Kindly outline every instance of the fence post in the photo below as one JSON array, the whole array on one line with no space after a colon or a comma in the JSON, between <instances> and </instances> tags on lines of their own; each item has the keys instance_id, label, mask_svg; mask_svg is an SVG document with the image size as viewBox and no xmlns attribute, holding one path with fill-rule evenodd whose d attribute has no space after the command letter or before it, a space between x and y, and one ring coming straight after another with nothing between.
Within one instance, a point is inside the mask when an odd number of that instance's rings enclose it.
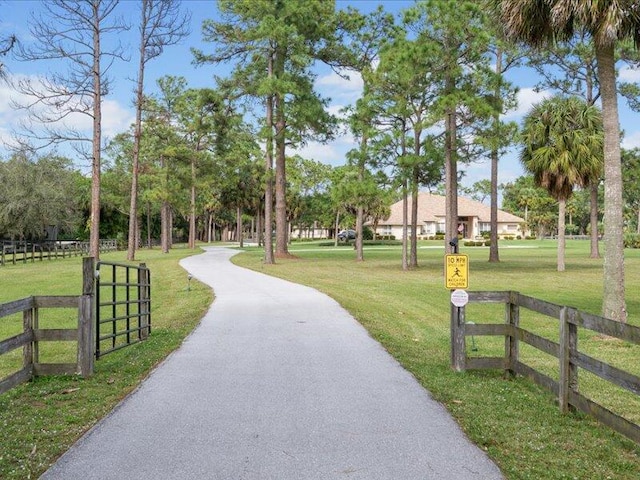
<instances>
[{"instance_id":1,"label":"fence post","mask_svg":"<svg viewBox=\"0 0 640 480\"><path fill-rule=\"evenodd\" d=\"M505 376L515 376L518 362L519 362L519 340L517 334L517 330L519 327L519 315L518 292L511 291L509 294L509 302L505 306L505 320L507 324L511 326L514 334L505 336L505 356L506 354Z\"/></svg>"},{"instance_id":2,"label":"fence post","mask_svg":"<svg viewBox=\"0 0 640 480\"><path fill-rule=\"evenodd\" d=\"M34 360L33 356L34 352L33 346L33 342L29 342L23 346L23 368L29 371L30 378L33 374L33 366ZM23 330L25 333L29 331L33 331L33 305L30 309L24 310L23 315Z\"/></svg>"},{"instance_id":3,"label":"fence post","mask_svg":"<svg viewBox=\"0 0 640 480\"><path fill-rule=\"evenodd\" d=\"M83 277L82 294L79 301L78 320L78 353L77 357L79 373L85 378L91 376L94 370L94 314L95 310L94 305L94 297L95 289L94 285L95 263L93 257L85 257L83 260Z\"/></svg>"},{"instance_id":4,"label":"fence post","mask_svg":"<svg viewBox=\"0 0 640 480\"><path fill-rule=\"evenodd\" d=\"M561 413L567 413L570 409L569 397L570 391L578 389L578 378L577 367L571 361L571 354L577 350L577 325L569 321L579 313L574 309L566 307L562 307L560 314L560 346L559 359L560 363L559 384L559 391L558 400Z\"/></svg>"},{"instance_id":5,"label":"fence post","mask_svg":"<svg viewBox=\"0 0 640 480\"><path fill-rule=\"evenodd\" d=\"M466 348L464 322L465 316L465 307L458 307L452 304L451 305L451 314L450 318L451 336L451 366L455 371L460 372L466 370Z\"/></svg>"}]
</instances>

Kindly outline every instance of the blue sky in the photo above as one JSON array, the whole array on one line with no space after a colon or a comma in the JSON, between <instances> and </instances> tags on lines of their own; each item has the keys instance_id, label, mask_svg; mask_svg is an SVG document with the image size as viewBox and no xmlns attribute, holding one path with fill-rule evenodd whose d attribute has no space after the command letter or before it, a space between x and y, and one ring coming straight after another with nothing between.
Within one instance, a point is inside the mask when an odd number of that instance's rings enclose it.
<instances>
[{"instance_id":1,"label":"blue sky","mask_svg":"<svg viewBox=\"0 0 640 480\"><path fill-rule=\"evenodd\" d=\"M168 74L185 77L192 88L213 86L213 75L224 76L230 67L207 65L198 67L193 65L190 49L194 47L206 51L211 51L211 45L202 41L200 27L204 19L217 17L216 3L212 0L185 0L182 7L192 13L191 34L179 45L167 47L164 54L148 64L145 83L148 91L154 91L156 79ZM137 63L136 52L137 30L134 26L130 31L120 35L119 39L124 45L129 47L130 61L117 64L112 72L113 84L112 94L105 98L103 109L103 128L106 136L110 137L127 129L134 117L132 101L133 95L133 79L136 75ZM361 83L357 77L352 75L349 82L327 69L317 69L316 89L325 96L332 98L331 110L335 112L358 99L361 89ZM5 35L11 33L16 34L21 41L27 43L31 41L27 25L31 12L38 12L42 7L42 2L33 0L8 1L0 1L0 32ZM537 81L536 75L529 70L522 68L509 74L510 80L520 88L518 109L506 115L509 119L519 121L532 104L542 99L548 92L534 92L533 87ZM357 146L355 140L346 134L328 145L311 143L298 152L303 156L335 165L344 164L346 151ZM22 113L13 111L8 102L17 95L5 85L0 85L0 140L6 142ZM625 132L624 147L640 147L640 114L630 111L622 99L620 103L621 125ZM412 0L336 0L339 8L350 5L368 13L382 3L388 11L397 12L413 4ZM6 57L0 60L5 63L11 76L39 75L55 69L55 65L49 65L44 62L21 63ZM510 182L523 173L515 154L510 153L501 160L499 171L499 183ZM488 178L489 172L488 160L462 167L467 173L462 185L469 186L475 181ZM123 0L119 6L119 15L134 24L138 17L138 2L131 0ZM622 67L620 75L629 80L640 81L640 72Z\"/></svg>"}]
</instances>

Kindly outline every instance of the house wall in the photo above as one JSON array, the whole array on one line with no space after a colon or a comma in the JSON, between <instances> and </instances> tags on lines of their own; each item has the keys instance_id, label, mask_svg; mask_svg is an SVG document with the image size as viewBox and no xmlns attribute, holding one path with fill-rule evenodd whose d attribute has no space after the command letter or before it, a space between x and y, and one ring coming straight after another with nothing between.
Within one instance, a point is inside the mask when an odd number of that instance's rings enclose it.
<instances>
[{"instance_id":1,"label":"house wall","mask_svg":"<svg viewBox=\"0 0 640 480\"><path fill-rule=\"evenodd\" d=\"M465 238L470 239L474 239L481 234L482 231L488 231L490 227L488 222L480 222L476 216L469 219L462 220L461 223L464 223L466 228L465 230L466 234ZM498 223L498 232L499 236L513 236L522 235L519 224L515 223ZM376 231L376 235L394 235L397 240L401 240L403 236L402 233L402 226L392 225L379 225ZM441 231L438 222L426 222L422 225L418 225L418 236L434 236L436 232Z\"/></svg>"}]
</instances>

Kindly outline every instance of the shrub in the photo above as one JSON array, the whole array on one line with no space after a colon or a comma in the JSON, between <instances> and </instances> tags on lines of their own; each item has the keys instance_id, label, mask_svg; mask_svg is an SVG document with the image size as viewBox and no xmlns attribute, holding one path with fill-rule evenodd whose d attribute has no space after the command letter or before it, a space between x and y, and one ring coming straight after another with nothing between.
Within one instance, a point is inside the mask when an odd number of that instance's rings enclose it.
<instances>
[{"instance_id":1,"label":"shrub","mask_svg":"<svg viewBox=\"0 0 640 480\"><path fill-rule=\"evenodd\" d=\"M624 235L624 247L627 248L636 248L634 249L640 248L640 234L631 233L627 233L625 234Z\"/></svg>"}]
</instances>

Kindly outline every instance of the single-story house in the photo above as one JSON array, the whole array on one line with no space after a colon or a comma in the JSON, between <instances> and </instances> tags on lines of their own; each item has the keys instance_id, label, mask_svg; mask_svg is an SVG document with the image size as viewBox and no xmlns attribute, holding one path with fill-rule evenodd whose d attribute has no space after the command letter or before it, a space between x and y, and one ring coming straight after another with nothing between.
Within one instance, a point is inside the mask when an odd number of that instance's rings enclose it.
<instances>
[{"instance_id":1,"label":"single-story house","mask_svg":"<svg viewBox=\"0 0 640 480\"><path fill-rule=\"evenodd\" d=\"M417 236L433 236L440 232L445 233L445 213L446 197L424 192L418 195ZM480 202L462 197L458 197L458 223L463 226L463 237L467 239L473 239L481 235L481 232L490 231L490 207ZM393 235L397 239L402 239L402 200L391 206L391 214L388 218L379 221L376 230L376 235ZM524 219L498 209L498 235L502 237L523 235L521 229ZM411 197L408 199L408 221L410 227L411 215Z\"/></svg>"}]
</instances>

